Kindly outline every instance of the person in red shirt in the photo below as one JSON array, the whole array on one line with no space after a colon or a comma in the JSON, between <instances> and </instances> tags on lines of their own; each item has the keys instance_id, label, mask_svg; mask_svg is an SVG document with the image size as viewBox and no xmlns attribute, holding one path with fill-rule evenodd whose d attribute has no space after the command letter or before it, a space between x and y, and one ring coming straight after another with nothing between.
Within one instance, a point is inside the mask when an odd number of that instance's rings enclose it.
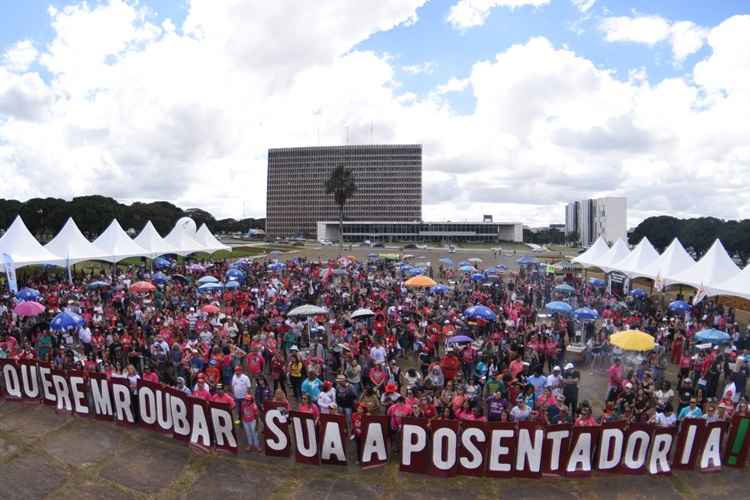
<instances>
[{"instance_id":1,"label":"person in red shirt","mask_svg":"<svg viewBox=\"0 0 750 500\"><path fill-rule=\"evenodd\" d=\"M452 348L446 350L446 354L441 360L440 365L444 375L446 381L450 381L454 379L457 373L461 366L461 362L455 354Z\"/></svg>"},{"instance_id":2,"label":"person in red shirt","mask_svg":"<svg viewBox=\"0 0 750 500\"><path fill-rule=\"evenodd\" d=\"M256 449L257 451L261 451L260 442L257 431L257 423L259 414L259 410L254 401L254 397L248 393L245 396L241 404L242 423L248 444L247 449L249 451Z\"/></svg>"},{"instance_id":3,"label":"person in red shirt","mask_svg":"<svg viewBox=\"0 0 750 500\"><path fill-rule=\"evenodd\" d=\"M220 403L224 403L230 405L230 410L234 409L236 404L234 398L229 394L224 392L223 385L218 383L216 386L216 392L212 397L211 395L210 401Z\"/></svg>"},{"instance_id":4,"label":"person in red shirt","mask_svg":"<svg viewBox=\"0 0 750 500\"><path fill-rule=\"evenodd\" d=\"M351 428L351 439L355 440L357 451L357 456L356 461L358 465L361 459L363 435L364 431L364 419L368 412L367 404L359 403L357 406L357 411L352 415Z\"/></svg>"},{"instance_id":5,"label":"person in red shirt","mask_svg":"<svg viewBox=\"0 0 750 500\"><path fill-rule=\"evenodd\" d=\"M194 388L192 393L193 397L194 397L208 401L211 400L210 388L206 380L205 375L201 373L197 377L197 382Z\"/></svg>"},{"instance_id":6,"label":"person in red shirt","mask_svg":"<svg viewBox=\"0 0 750 500\"><path fill-rule=\"evenodd\" d=\"M259 351L255 350L251 350L248 354L245 359L247 368L250 375L253 380L257 380L258 377L262 376L265 361L263 357Z\"/></svg>"},{"instance_id":7,"label":"person in red shirt","mask_svg":"<svg viewBox=\"0 0 750 500\"><path fill-rule=\"evenodd\" d=\"M575 422L575 426L595 426L599 425L595 418L593 417L591 408L588 406L582 406L580 411L580 415Z\"/></svg>"},{"instance_id":8,"label":"person in red shirt","mask_svg":"<svg viewBox=\"0 0 750 500\"><path fill-rule=\"evenodd\" d=\"M155 383L159 383L159 378L158 374L154 371L152 366L151 365L147 365L144 372L143 377L142 377L144 381L147 381Z\"/></svg>"},{"instance_id":9,"label":"person in red shirt","mask_svg":"<svg viewBox=\"0 0 750 500\"><path fill-rule=\"evenodd\" d=\"M216 386L220 381L221 373L217 365L218 365L217 361L213 358L209 363L209 365L205 372L206 374L207 382L212 386Z\"/></svg>"}]
</instances>

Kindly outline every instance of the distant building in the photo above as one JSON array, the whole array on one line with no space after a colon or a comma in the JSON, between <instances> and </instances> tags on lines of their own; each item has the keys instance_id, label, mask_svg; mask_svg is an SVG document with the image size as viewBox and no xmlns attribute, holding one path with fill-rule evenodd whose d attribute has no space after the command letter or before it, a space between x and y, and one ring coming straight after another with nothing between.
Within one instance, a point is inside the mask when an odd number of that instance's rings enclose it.
<instances>
[{"instance_id":1,"label":"distant building","mask_svg":"<svg viewBox=\"0 0 750 500\"><path fill-rule=\"evenodd\" d=\"M522 223L476 222L445 222L345 221L343 231L343 241L356 242L366 240L388 242L443 242L447 243L468 242L523 242L523 227ZM317 222L317 240L339 241L339 223L335 220Z\"/></svg>"},{"instance_id":2,"label":"distant building","mask_svg":"<svg viewBox=\"0 0 750 500\"><path fill-rule=\"evenodd\" d=\"M590 246L601 235L607 242L612 243L620 238L625 239L627 228L627 207L626 198L622 197L605 197L607 198L591 199L571 202L566 205L565 218L565 231L568 235L576 234L581 245L585 247Z\"/></svg>"},{"instance_id":3,"label":"distant building","mask_svg":"<svg viewBox=\"0 0 750 500\"><path fill-rule=\"evenodd\" d=\"M550 224L548 228L550 231L554 231L565 232L566 228L566 224Z\"/></svg>"},{"instance_id":4,"label":"distant building","mask_svg":"<svg viewBox=\"0 0 750 500\"><path fill-rule=\"evenodd\" d=\"M298 236L313 237L317 231L317 221L338 221L339 211L332 196L325 193L324 185L332 170L340 164L352 169L357 189L356 194L346 204L344 210L344 220L411 222L422 220L422 145L355 145L350 146L304 147L269 149L268 156L266 231L269 236Z\"/></svg>"}]
</instances>

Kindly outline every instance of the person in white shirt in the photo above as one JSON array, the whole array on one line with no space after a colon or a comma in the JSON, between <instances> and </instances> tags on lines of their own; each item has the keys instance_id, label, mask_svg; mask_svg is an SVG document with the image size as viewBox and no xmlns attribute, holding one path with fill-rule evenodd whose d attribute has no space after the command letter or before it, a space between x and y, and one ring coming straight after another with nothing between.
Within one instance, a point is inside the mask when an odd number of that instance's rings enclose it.
<instances>
[{"instance_id":1,"label":"person in white shirt","mask_svg":"<svg viewBox=\"0 0 750 500\"><path fill-rule=\"evenodd\" d=\"M665 428L673 427L677 423L677 418L673 410L671 403L668 403L664 408L662 412L658 410L652 418L652 422L658 427Z\"/></svg>"},{"instance_id":2,"label":"person in white shirt","mask_svg":"<svg viewBox=\"0 0 750 500\"><path fill-rule=\"evenodd\" d=\"M336 405L336 391L333 385L330 381L325 381L319 394L317 401L321 413L326 414L330 413L332 405Z\"/></svg>"},{"instance_id":3,"label":"person in white shirt","mask_svg":"<svg viewBox=\"0 0 750 500\"><path fill-rule=\"evenodd\" d=\"M372 361L376 364L384 364L386 360L387 354L385 349L379 341L372 347L370 351L370 357Z\"/></svg>"},{"instance_id":4,"label":"person in white shirt","mask_svg":"<svg viewBox=\"0 0 750 500\"><path fill-rule=\"evenodd\" d=\"M559 366L555 366L552 371L552 372L547 378L546 387L549 387L555 395L561 394L562 388L562 382L561 369Z\"/></svg>"},{"instance_id":5,"label":"person in white shirt","mask_svg":"<svg viewBox=\"0 0 750 500\"><path fill-rule=\"evenodd\" d=\"M78 332L79 339L84 349L84 353L87 354L91 351L91 345L92 335L91 331L88 326L84 326L79 329Z\"/></svg>"},{"instance_id":6,"label":"person in white shirt","mask_svg":"<svg viewBox=\"0 0 750 500\"><path fill-rule=\"evenodd\" d=\"M251 390L251 380L243 371L241 366L236 366L234 370L235 372L231 380L231 384L233 396L236 401L236 405L239 417L241 419L241 408L245 395Z\"/></svg>"}]
</instances>

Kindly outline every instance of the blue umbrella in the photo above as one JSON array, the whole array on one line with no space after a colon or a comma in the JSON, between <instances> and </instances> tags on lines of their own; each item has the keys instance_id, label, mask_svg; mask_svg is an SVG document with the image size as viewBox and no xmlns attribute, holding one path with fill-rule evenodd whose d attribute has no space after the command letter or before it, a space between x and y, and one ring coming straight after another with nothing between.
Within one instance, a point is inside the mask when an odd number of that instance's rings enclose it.
<instances>
[{"instance_id":1,"label":"blue umbrella","mask_svg":"<svg viewBox=\"0 0 750 500\"><path fill-rule=\"evenodd\" d=\"M451 337L446 341L449 343L468 343L473 342L474 339L465 335L458 335Z\"/></svg>"},{"instance_id":2,"label":"blue umbrella","mask_svg":"<svg viewBox=\"0 0 750 500\"><path fill-rule=\"evenodd\" d=\"M499 271L502 272L508 270L508 266L507 266L503 264L499 264L494 267Z\"/></svg>"},{"instance_id":3,"label":"blue umbrella","mask_svg":"<svg viewBox=\"0 0 750 500\"><path fill-rule=\"evenodd\" d=\"M285 263L279 262L274 262L268 266L269 269L275 272L279 272L285 269L286 267Z\"/></svg>"},{"instance_id":4,"label":"blue umbrella","mask_svg":"<svg viewBox=\"0 0 750 500\"><path fill-rule=\"evenodd\" d=\"M449 257L441 257L439 260L441 263L446 265L451 266L453 265L453 260Z\"/></svg>"},{"instance_id":5,"label":"blue umbrella","mask_svg":"<svg viewBox=\"0 0 750 500\"><path fill-rule=\"evenodd\" d=\"M111 286L111 284L107 282L103 281L96 281L89 283L87 286L88 289L92 289L92 290L104 288Z\"/></svg>"},{"instance_id":6,"label":"blue umbrella","mask_svg":"<svg viewBox=\"0 0 750 500\"><path fill-rule=\"evenodd\" d=\"M427 274L426 273L426 269L421 267L414 267L409 270L406 274L410 276L414 276Z\"/></svg>"},{"instance_id":7,"label":"blue umbrella","mask_svg":"<svg viewBox=\"0 0 750 500\"><path fill-rule=\"evenodd\" d=\"M465 260L461 261L457 264L458 267L467 266L471 266L473 267L471 263Z\"/></svg>"},{"instance_id":8,"label":"blue umbrella","mask_svg":"<svg viewBox=\"0 0 750 500\"><path fill-rule=\"evenodd\" d=\"M487 269L484 272L485 275L496 275L498 274L498 270L495 268L491 267Z\"/></svg>"},{"instance_id":9,"label":"blue umbrella","mask_svg":"<svg viewBox=\"0 0 750 500\"><path fill-rule=\"evenodd\" d=\"M163 257L157 257L153 262L153 264L154 268L159 269L164 269L171 268L173 263L169 260Z\"/></svg>"},{"instance_id":10,"label":"blue umbrella","mask_svg":"<svg viewBox=\"0 0 750 500\"><path fill-rule=\"evenodd\" d=\"M225 275L226 279L231 280L240 281L244 281L246 277L245 273L243 271L236 269L229 269Z\"/></svg>"},{"instance_id":11,"label":"blue umbrella","mask_svg":"<svg viewBox=\"0 0 750 500\"><path fill-rule=\"evenodd\" d=\"M603 287L607 284L606 283L604 280L596 278L591 278L590 281L591 284L596 287Z\"/></svg>"},{"instance_id":12,"label":"blue umbrella","mask_svg":"<svg viewBox=\"0 0 750 500\"><path fill-rule=\"evenodd\" d=\"M731 341L731 336L727 333L716 329L710 328L712 329L705 329L698 332L695 337L697 341L702 342L709 342L715 344L727 343Z\"/></svg>"},{"instance_id":13,"label":"blue umbrella","mask_svg":"<svg viewBox=\"0 0 750 500\"><path fill-rule=\"evenodd\" d=\"M465 273L473 273L477 271L473 266L469 265L463 265L459 267L459 270Z\"/></svg>"},{"instance_id":14,"label":"blue umbrella","mask_svg":"<svg viewBox=\"0 0 750 500\"><path fill-rule=\"evenodd\" d=\"M639 299L643 299L647 297L647 294L643 289L637 288L630 290L630 295L635 298Z\"/></svg>"},{"instance_id":15,"label":"blue umbrella","mask_svg":"<svg viewBox=\"0 0 750 500\"><path fill-rule=\"evenodd\" d=\"M471 279L474 281L480 281L484 280L485 277L484 274L480 273L475 273L471 275Z\"/></svg>"},{"instance_id":16,"label":"blue umbrella","mask_svg":"<svg viewBox=\"0 0 750 500\"><path fill-rule=\"evenodd\" d=\"M568 294L572 294L576 291L574 287L566 283L564 283L555 287L554 290L558 292Z\"/></svg>"},{"instance_id":17,"label":"blue umbrella","mask_svg":"<svg viewBox=\"0 0 750 500\"><path fill-rule=\"evenodd\" d=\"M432 293L441 294L445 293L449 291L449 287L443 284L437 284L430 289Z\"/></svg>"},{"instance_id":18,"label":"blue umbrella","mask_svg":"<svg viewBox=\"0 0 750 500\"><path fill-rule=\"evenodd\" d=\"M400 272L405 273L407 273L412 267L411 265L404 263L402 263L399 267Z\"/></svg>"},{"instance_id":19,"label":"blue umbrella","mask_svg":"<svg viewBox=\"0 0 750 500\"><path fill-rule=\"evenodd\" d=\"M73 328L77 328L84 325L85 323L84 319L79 315L69 311L63 311L55 316L50 323L49 329L53 331L64 331Z\"/></svg>"},{"instance_id":20,"label":"blue umbrella","mask_svg":"<svg viewBox=\"0 0 750 500\"><path fill-rule=\"evenodd\" d=\"M197 280L197 283L201 284L214 283L218 283L219 281L216 277L208 275L206 275Z\"/></svg>"},{"instance_id":21,"label":"blue umbrella","mask_svg":"<svg viewBox=\"0 0 750 500\"><path fill-rule=\"evenodd\" d=\"M240 287L240 283L234 280L230 280L225 283L224 288L229 289L237 289Z\"/></svg>"},{"instance_id":22,"label":"blue umbrella","mask_svg":"<svg viewBox=\"0 0 750 500\"><path fill-rule=\"evenodd\" d=\"M572 307L568 304L564 302L558 301L549 302L545 307L548 312L558 314L569 314L573 311Z\"/></svg>"},{"instance_id":23,"label":"blue umbrella","mask_svg":"<svg viewBox=\"0 0 750 500\"><path fill-rule=\"evenodd\" d=\"M673 312L683 312L687 311L692 307L684 301L680 300L676 300L676 301L671 302L668 307L669 310Z\"/></svg>"},{"instance_id":24,"label":"blue umbrella","mask_svg":"<svg viewBox=\"0 0 750 500\"><path fill-rule=\"evenodd\" d=\"M16 294L16 298L20 300L27 301L37 301L41 298L41 294L38 290L31 288L21 288Z\"/></svg>"},{"instance_id":25,"label":"blue umbrella","mask_svg":"<svg viewBox=\"0 0 750 500\"><path fill-rule=\"evenodd\" d=\"M493 311L487 307L482 305L477 305L467 308L464 312L464 316L468 319L482 319L488 321L496 321L497 317Z\"/></svg>"},{"instance_id":26,"label":"blue umbrella","mask_svg":"<svg viewBox=\"0 0 750 500\"><path fill-rule=\"evenodd\" d=\"M161 272L156 272L152 277L152 282L156 283L158 285L165 284L170 279L169 276L168 276Z\"/></svg>"},{"instance_id":27,"label":"blue umbrella","mask_svg":"<svg viewBox=\"0 0 750 500\"><path fill-rule=\"evenodd\" d=\"M213 292L223 289L223 285L221 283L217 283L209 282L210 283L205 283L199 286L197 290L202 293L206 293Z\"/></svg>"},{"instance_id":28,"label":"blue umbrella","mask_svg":"<svg viewBox=\"0 0 750 500\"><path fill-rule=\"evenodd\" d=\"M575 318L579 320L590 321L594 321L599 318L599 314L597 310L590 308L586 307L582 307L575 310L574 313Z\"/></svg>"},{"instance_id":29,"label":"blue umbrella","mask_svg":"<svg viewBox=\"0 0 750 500\"><path fill-rule=\"evenodd\" d=\"M528 265L537 264L538 260L534 257L530 256L524 256L515 261L520 265Z\"/></svg>"}]
</instances>

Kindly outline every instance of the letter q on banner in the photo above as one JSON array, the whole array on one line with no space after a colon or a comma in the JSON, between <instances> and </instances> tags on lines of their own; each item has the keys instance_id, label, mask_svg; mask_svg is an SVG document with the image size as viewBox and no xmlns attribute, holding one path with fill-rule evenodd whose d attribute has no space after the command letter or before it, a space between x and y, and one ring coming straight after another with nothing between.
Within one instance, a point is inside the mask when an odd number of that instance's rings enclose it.
<instances>
[{"instance_id":1,"label":"letter q on banner","mask_svg":"<svg viewBox=\"0 0 750 500\"><path fill-rule=\"evenodd\" d=\"M458 458L460 426L460 422L456 420L433 420L431 424L432 434L430 441L430 449L431 463L430 474L435 476L446 477L452 477L456 475L458 471Z\"/></svg>"},{"instance_id":2,"label":"letter q on banner","mask_svg":"<svg viewBox=\"0 0 750 500\"><path fill-rule=\"evenodd\" d=\"M0 369L2 372L2 378L5 389L5 397L10 400L20 400L22 397L21 378L18 366L13 360L7 359L0 359Z\"/></svg>"},{"instance_id":3,"label":"letter q on banner","mask_svg":"<svg viewBox=\"0 0 750 500\"><path fill-rule=\"evenodd\" d=\"M428 469L428 461L429 431L427 425L427 420L423 418L407 417L403 417L402 421L401 440L401 462L399 468L400 471L415 473L427 473Z\"/></svg>"}]
</instances>

